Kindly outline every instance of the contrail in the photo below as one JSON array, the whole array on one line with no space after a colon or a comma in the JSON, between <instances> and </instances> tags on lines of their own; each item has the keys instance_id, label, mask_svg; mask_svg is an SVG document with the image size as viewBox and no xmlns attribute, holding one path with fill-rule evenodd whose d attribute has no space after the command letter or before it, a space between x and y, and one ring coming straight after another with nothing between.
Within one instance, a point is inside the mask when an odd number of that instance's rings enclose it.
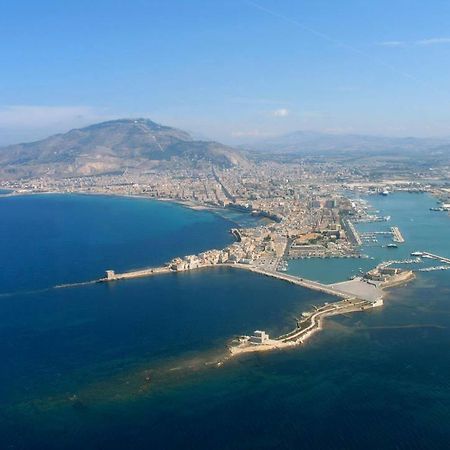
<instances>
[{"instance_id":1,"label":"contrail","mask_svg":"<svg viewBox=\"0 0 450 450\"><path fill-rule=\"evenodd\" d=\"M384 61L374 57L368 53L361 50L351 45L347 44L324 33L304 25L304 24L292 18L273 10L259 4L251 0L244 0L245 3L270 15L293 25L307 32L333 44L337 45L363 57L379 65L384 67L401 76L426 86L428 84L423 81L408 73L398 69L390 64Z\"/></svg>"}]
</instances>

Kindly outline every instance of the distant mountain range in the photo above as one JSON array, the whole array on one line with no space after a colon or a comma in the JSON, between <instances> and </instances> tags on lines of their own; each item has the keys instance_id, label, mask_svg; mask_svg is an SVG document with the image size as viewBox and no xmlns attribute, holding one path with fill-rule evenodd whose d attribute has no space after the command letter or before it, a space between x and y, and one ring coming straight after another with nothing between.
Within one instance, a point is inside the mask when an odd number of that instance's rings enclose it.
<instances>
[{"instance_id":1,"label":"distant mountain range","mask_svg":"<svg viewBox=\"0 0 450 450\"><path fill-rule=\"evenodd\" d=\"M246 145L240 150L212 141L195 139L188 133L179 129L161 125L147 119L123 119L104 122L53 136L34 142L7 146L0 149L0 178L22 178L43 176L62 177L95 175L109 173L120 173L127 169L136 169L141 170L154 169L199 167L212 164L219 167L246 166L249 159L277 159L281 154L289 159L304 156L343 156L362 158L372 156L400 156L404 158L431 159L435 160L448 159L450 152L450 139L398 138L357 135L328 134L324 133L300 131Z\"/></svg>"},{"instance_id":2,"label":"distant mountain range","mask_svg":"<svg viewBox=\"0 0 450 450\"><path fill-rule=\"evenodd\" d=\"M212 164L223 167L246 164L246 159L240 152L232 148L216 142L195 140L186 132L175 128L161 125L147 119L124 119L105 122L79 129L75 129L63 134L58 134L36 142L7 146L0 149L0 176L10 178L33 177L45 175L62 177L73 176L81 176L122 171L128 168L138 168L143 170L159 166L168 167L179 165L192 167L201 164Z\"/></svg>"},{"instance_id":3,"label":"distant mountain range","mask_svg":"<svg viewBox=\"0 0 450 450\"><path fill-rule=\"evenodd\" d=\"M409 137L401 138L372 136L352 134L337 134L314 132L299 131L264 140L243 146L247 149L275 154L302 154L306 155L331 154L343 153L347 154L354 153L361 155L365 153L376 154L383 154L395 152L408 152L412 153L427 150L431 150L435 152L450 152L450 138L446 139L419 138Z\"/></svg>"}]
</instances>

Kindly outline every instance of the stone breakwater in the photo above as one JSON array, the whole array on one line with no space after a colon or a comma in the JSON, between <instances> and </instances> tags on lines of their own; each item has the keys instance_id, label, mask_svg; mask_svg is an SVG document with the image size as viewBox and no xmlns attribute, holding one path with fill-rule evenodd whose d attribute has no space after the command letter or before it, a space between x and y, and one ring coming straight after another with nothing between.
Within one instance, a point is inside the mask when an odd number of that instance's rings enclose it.
<instances>
[{"instance_id":1,"label":"stone breakwater","mask_svg":"<svg viewBox=\"0 0 450 450\"><path fill-rule=\"evenodd\" d=\"M229 347L230 357L236 356L244 353L259 352L293 347L305 343L309 338L323 328L323 321L326 317L355 312L359 312L383 306L383 289L397 285L406 283L414 278L414 273L410 271L403 271L392 276L387 280L377 283L369 282L362 277L351 281L329 285L283 273L268 270L251 264L229 263L213 264L199 266L188 270L194 270L218 267L225 267L235 269L245 270L267 276L338 297L340 300L317 307L311 312L303 313L302 318L298 320L296 328L290 332L275 339L269 339L267 335L263 342L255 342L250 336L242 336L233 342ZM97 282L109 282L179 272L167 266L161 267L144 269L122 273L116 273L111 270L106 271L106 277L97 280Z\"/></svg>"},{"instance_id":2,"label":"stone breakwater","mask_svg":"<svg viewBox=\"0 0 450 450\"><path fill-rule=\"evenodd\" d=\"M365 311L371 309L382 306L384 301L380 298L377 302L371 302L353 298L349 298L338 302L324 305L311 313L303 313L307 316L297 322L297 327L292 331L275 339L268 339L264 342L255 344L250 341L248 336L241 337L229 346L230 356L236 356L244 353L261 352L273 350L291 348L305 343L310 337L323 328L323 319L336 315L348 313Z\"/></svg>"}]
</instances>

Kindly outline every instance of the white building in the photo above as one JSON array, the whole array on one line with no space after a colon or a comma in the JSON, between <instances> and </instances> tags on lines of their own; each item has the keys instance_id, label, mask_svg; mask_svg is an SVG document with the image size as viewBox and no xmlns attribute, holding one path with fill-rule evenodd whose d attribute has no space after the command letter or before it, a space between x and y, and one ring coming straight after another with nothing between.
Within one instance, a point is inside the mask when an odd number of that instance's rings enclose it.
<instances>
[{"instance_id":1,"label":"white building","mask_svg":"<svg viewBox=\"0 0 450 450\"><path fill-rule=\"evenodd\" d=\"M254 344L262 344L268 341L269 340L269 336L265 331L257 330L255 332L254 330L254 335L250 337L250 342Z\"/></svg>"}]
</instances>

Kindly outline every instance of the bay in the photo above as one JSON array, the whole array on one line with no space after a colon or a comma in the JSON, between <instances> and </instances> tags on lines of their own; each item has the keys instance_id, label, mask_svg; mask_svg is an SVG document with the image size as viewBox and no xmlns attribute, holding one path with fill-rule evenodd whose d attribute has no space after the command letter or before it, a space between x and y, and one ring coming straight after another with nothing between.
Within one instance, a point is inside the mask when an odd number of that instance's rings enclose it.
<instances>
[{"instance_id":1,"label":"bay","mask_svg":"<svg viewBox=\"0 0 450 450\"><path fill-rule=\"evenodd\" d=\"M26 250L40 234L31 228L43 218L80 216L76 227L71 228L69 218L63 219L59 239L45 238L48 248L69 241L69 250L82 245L87 225L93 242L77 260L67 260L65 268L58 272L48 255L35 256L36 272L45 276L45 284L18 271L15 276L24 278L22 284L3 286L4 293L19 285L12 295L0 296L0 400L0 436L2 448L29 449L131 449L327 448L338 449L445 449L450 439L450 353L450 281L449 272L424 273L407 286L390 290L384 308L326 320L326 327L304 346L288 351L242 356L217 367L214 361L223 356L229 338L261 327L276 335L295 326L295 315L330 298L308 290L249 273L224 268L76 288L25 292L64 281L93 277L107 267L128 268L160 263L173 255L188 252L184 241L168 240L158 247L158 239L172 226L172 237L188 223L188 235L201 221L204 232L196 245L218 247L229 242L228 228L234 224L207 212L195 212L170 204L176 211L165 216L166 205L142 200L76 196L46 196L43 204L38 197L30 197L16 210L17 228L12 215L9 230L16 229L15 244L2 242L12 253L16 245ZM446 252L447 215L429 215L416 231L414 221L395 218L412 249L423 249L414 236L423 235L429 251ZM154 254L145 245L149 218L153 232ZM102 221L110 215L123 218L119 234L108 221ZM420 206L424 196L408 196L423 216L431 212ZM137 249L127 256L127 238ZM102 247L96 247L100 229L104 231ZM94 248L102 248L99 259L90 255ZM442 221L442 227L428 223L428 219ZM437 240L435 245L426 240L427 233ZM8 263L8 254L2 253L2 264ZM172 220L187 213L189 219Z\"/></svg>"}]
</instances>

